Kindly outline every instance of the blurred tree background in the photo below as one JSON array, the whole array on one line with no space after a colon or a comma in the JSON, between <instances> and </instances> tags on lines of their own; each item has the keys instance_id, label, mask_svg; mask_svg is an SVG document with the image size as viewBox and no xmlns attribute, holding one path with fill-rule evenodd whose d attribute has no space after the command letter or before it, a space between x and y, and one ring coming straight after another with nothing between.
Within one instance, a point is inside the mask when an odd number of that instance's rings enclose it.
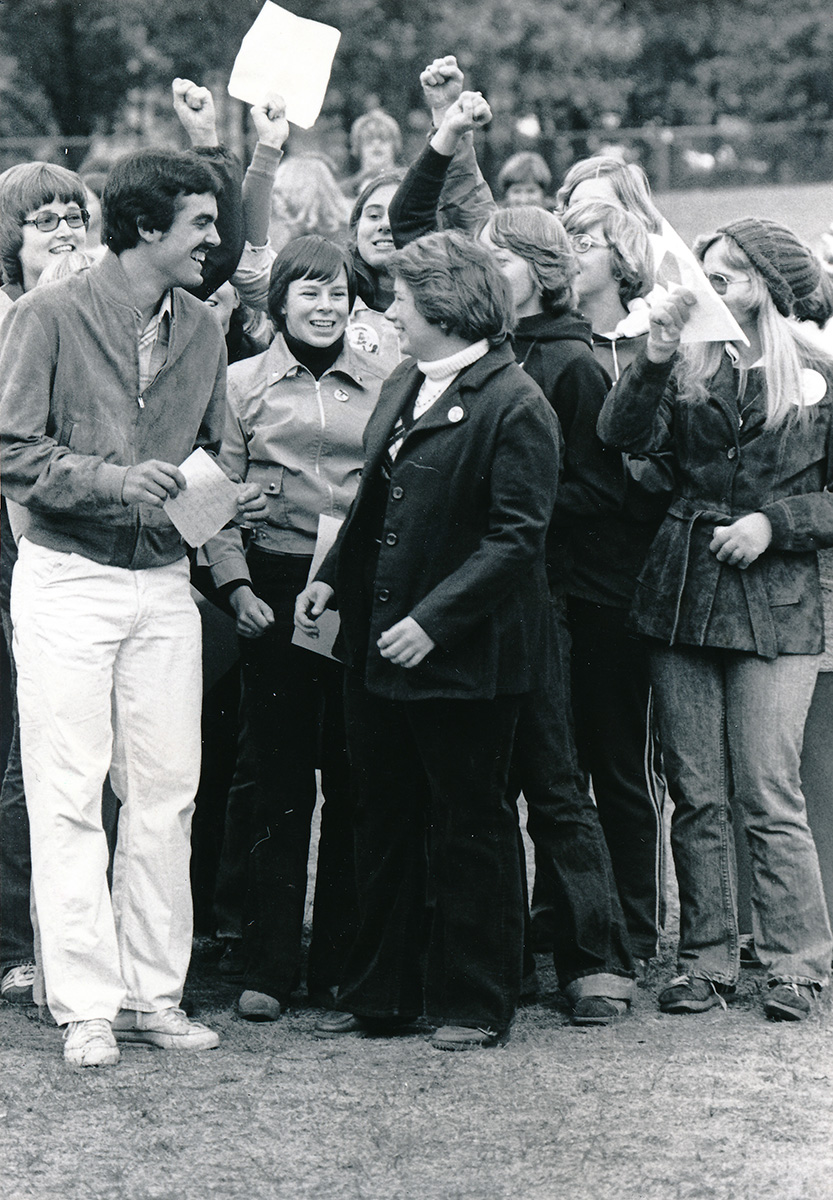
<instances>
[{"instance_id":1,"label":"blurred tree background","mask_svg":"<svg viewBox=\"0 0 833 1200\"><path fill-rule=\"evenodd\" d=\"M515 0L283 0L290 11L337 26L343 32L325 108L314 133L295 137L296 144L319 144L347 169L346 134L356 115L378 103L398 118L413 149L427 124L418 82L419 70L435 56L455 52L472 87L484 91L496 115L482 150L487 172L515 148L539 148L558 174L578 154L616 145L673 181L698 172L724 181L777 172L780 178L833 178L833 2L827 0ZM171 79L178 74L209 84L220 97L241 39L262 5L259 0L7 0L0 6L0 138L28 139L61 134L75 163L86 145L65 140L110 137L115 145L174 137L167 100ZM244 107L226 98L221 109L231 141L246 136Z\"/></svg>"}]
</instances>

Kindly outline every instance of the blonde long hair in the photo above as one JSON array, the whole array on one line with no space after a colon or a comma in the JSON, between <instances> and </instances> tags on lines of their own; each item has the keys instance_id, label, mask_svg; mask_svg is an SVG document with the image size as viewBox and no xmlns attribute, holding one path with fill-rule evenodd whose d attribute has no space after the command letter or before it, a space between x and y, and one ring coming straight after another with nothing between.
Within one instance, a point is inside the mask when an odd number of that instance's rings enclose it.
<instances>
[{"instance_id":1,"label":"blonde long hair","mask_svg":"<svg viewBox=\"0 0 833 1200\"><path fill-rule=\"evenodd\" d=\"M761 344L761 359L765 378L766 425L769 429L778 426L794 412L805 413L802 372L808 367L820 371L833 388L833 358L796 323L787 319L776 308L763 277L736 243L730 238L717 235L700 242L694 249L701 261L709 247L722 240L725 259L729 265L749 275L752 285L752 310ZM720 367L725 352L723 342L709 342L684 346L679 353L674 373L678 393L682 399L703 400L707 396L709 383ZM738 398L745 394L749 368L741 368L738 373Z\"/></svg>"}]
</instances>

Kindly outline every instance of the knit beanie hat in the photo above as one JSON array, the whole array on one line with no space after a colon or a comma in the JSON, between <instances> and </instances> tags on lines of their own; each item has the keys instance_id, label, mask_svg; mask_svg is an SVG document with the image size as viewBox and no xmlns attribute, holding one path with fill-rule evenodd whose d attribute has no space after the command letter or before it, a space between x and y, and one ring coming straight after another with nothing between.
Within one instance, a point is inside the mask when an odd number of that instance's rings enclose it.
<instances>
[{"instance_id":1,"label":"knit beanie hat","mask_svg":"<svg viewBox=\"0 0 833 1200\"><path fill-rule=\"evenodd\" d=\"M716 232L730 238L737 244L764 279L776 308L785 316L790 315L797 300L807 297L818 287L821 279L821 265L815 254L789 229L773 221L763 218L742 218L727 224Z\"/></svg>"}]
</instances>

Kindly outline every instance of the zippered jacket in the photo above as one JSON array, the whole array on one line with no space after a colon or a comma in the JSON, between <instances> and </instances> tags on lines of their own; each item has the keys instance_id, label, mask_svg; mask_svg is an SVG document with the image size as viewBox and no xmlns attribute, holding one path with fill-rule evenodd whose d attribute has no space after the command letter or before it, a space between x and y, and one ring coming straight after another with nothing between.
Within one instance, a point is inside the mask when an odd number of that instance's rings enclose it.
<instances>
[{"instance_id":1,"label":"zippered jacket","mask_svg":"<svg viewBox=\"0 0 833 1200\"><path fill-rule=\"evenodd\" d=\"M117 257L109 251L99 263L48 287L34 289L13 303L0 326L0 452L4 495L28 508L26 535L30 541L58 551L76 553L100 563L136 569L165 565L185 555L184 543L162 507L124 504L121 499L124 479L130 466L154 459L179 465L197 445L213 452L219 448L225 411L226 349L221 327L212 311L182 289L173 288L173 311L167 362L148 388L140 394L137 321L128 279Z\"/></svg>"},{"instance_id":2,"label":"zippered jacket","mask_svg":"<svg viewBox=\"0 0 833 1200\"><path fill-rule=\"evenodd\" d=\"M255 545L270 552L313 555L320 513L344 518L356 493L364 457L361 438L376 403L385 373L380 361L348 345L319 380L293 357L280 333L266 352L233 365L229 370L227 423L219 458L226 473L260 484L268 500L268 521L254 532ZM239 529L227 529L205 545L204 552L216 585L250 579Z\"/></svg>"}]
</instances>

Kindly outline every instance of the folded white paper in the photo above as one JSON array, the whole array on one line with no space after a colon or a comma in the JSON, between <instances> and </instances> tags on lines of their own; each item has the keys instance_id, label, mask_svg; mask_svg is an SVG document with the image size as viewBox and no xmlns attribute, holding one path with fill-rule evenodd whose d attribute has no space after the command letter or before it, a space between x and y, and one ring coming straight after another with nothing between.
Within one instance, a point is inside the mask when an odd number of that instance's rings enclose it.
<instances>
[{"instance_id":1,"label":"folded white paper","mask_svg":"<svg viewBox=\"0 0 833 1200\"><path fill-rule=\"evenodd\" d=\"M339 630L340 620L336 611L328 609L317 619L318 637L311 636L296 626L292 638L292 643L333 659L332 648ZM307 582L313 580L321 564L335 541L343 520L326 515L320 514L316 544Z\"/></svg>"},{"instance_id":2,"label":"folded white paper","mask_svg":"<svg viewBox=\"0 0 833 1200\"><path fill-rule=\"evenodd\" d=\"M695 294L696 302L682 331L681 343L720 341L739 341L748 346L748 340L726 305L710 284L699 261L680 236L667 221L663 220L661 234L650 235L655 261L657 285L671 292L682 286Z\"/></svg>"},{"instance_id":3,"label":"folded white paper","mask_svg":"<svg viewBox=\"0 0 833 1200\"><path fill-rule=\"evenodd\" d=\"M297 16L267 0L248 33L244 37L229 80L228 89L230 95L252 105L263 104L269 93L279 93L285 101L287 119L302 128L311 128L319 115L327 89L333 60L341 35L340 31L331 26Z\"/></svg>"},{"instance_id":4,"label":"folded white paper","mask_svg":"<svg viewBox=\"0 0 833 1200\"><path fill-rule=\"evenodd\" d=\"M187 485L178 495L167 500L163 507L185 541L192 547L199 547L216 534L236 515L238 486L234 484L211 457L199 447L179 467L186 479Z\"/></svg>"}]
</instances>

